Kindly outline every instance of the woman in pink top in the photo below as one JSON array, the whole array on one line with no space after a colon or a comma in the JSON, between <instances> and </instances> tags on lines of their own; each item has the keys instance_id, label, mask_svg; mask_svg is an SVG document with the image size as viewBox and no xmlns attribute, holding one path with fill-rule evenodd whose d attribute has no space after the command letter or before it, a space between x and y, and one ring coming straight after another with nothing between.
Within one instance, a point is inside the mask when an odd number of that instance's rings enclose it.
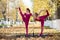
<instances>
[{"instance_id":1,"label":"woman in pink top","mask_svg":"<svg viewBox=\"0 0 60 40\"><path fill-rule=\"evenodd\" d=\"M49 15L49 13L47 9L46 11L47 15L39 16L38 15L40 14L36 13L35 14L35 21L40 21L41 23L41 30L40 37L43 33L44 25L44 21Z\"/></svg>"},{"instance_id":2,"label":"woman in pink top","mask_svg":"<svg viewBox=\"0 0 60 40\"><path fill-rule=\"evenodd\" d=\"M28 36L28 28L29 20L32 15L32 13L31 13L29 8L26 9L26 13L23 14L21 8L19 8L20 14L21 15L26 27L26 36Z\"/></svg>"}]
</instances>

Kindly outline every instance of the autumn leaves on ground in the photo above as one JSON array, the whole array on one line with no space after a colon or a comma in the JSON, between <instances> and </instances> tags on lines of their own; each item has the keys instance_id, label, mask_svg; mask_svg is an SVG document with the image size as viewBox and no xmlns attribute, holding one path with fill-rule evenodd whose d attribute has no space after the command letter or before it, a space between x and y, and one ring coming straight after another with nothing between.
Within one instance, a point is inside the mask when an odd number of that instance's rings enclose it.
<instances>
[{"instance_id":1,"label":"autumn leaves on ground","mask_svg":"<svg viewBox=\"0 0 60 40\"><path fill-rule=\"evenodd\" d=\"M14 39L19 40L60 40L60 32L55 29L49 28L44 27L44 34L48 35L48 36L36 37L38 36L34 37L26 37L24 36L12 38L11 40L16 40ZM25 26L24 28L21 24L21 27L14 27L4 28L0 28L0 35L6 35L8 36L15 35L13 36L18 35L25 34ZM33 26L35 27L31 27L34 25L29 25L29 33L32 33L32 35L34 31L34 34L38 33L39 35L41 28L40 30L40 26L38 25ZM0 39L1 40L9 40L11 39L7 37L7 39L5 38ZM50 35L50 36L49 37L49 35Z\"/></svg>"}]
</instances>

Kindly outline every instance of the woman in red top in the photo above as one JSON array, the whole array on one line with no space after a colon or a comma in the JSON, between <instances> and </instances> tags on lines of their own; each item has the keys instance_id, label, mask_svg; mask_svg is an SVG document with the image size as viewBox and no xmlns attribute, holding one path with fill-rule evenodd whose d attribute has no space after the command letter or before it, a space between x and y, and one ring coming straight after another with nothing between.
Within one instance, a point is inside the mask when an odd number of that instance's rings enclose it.
<instances>
[{"instance_id":1,"label":"woman in red top","mask_svg":"<svg viewBox=\"0 0 60 40\"><path fill-rule=\"evenodd\" d=\"M39 16L38 15L40 14L36 13L35 14L35 21L40 21L41 23L41 30L40 37L43 33L44 25L44 21L49 15L49 13L47 9L46 11L47 15ZM41 11L40 10L40 12L41 12Z\"/></svg>"},{"instance_id":2,"label":"woman in red top","mask_svg":"<svg viewBox=\"0 0 60 40\"><path fill-rule=\"evenodd\" d=\"M20 14L21 15L26 27L26 36L28 36L28 28L29 20L32 15L32 13L31 13L29 8L26 9L26 13L23 14L21 8L19 8Z\"/></svg>"}]
</instances>

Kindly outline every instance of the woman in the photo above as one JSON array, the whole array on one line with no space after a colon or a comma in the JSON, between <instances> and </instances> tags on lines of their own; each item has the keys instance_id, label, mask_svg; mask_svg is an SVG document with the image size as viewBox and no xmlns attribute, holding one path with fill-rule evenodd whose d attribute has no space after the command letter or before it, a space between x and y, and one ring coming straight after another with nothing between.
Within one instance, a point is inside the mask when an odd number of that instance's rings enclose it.
<instances>
[{"instance_id":1,"label":"woman","mask_svg":"<svg viewBox=\"0 0 60 40\"><path fill-rule=\"evenodd\" d=\"M23 14L21 8L19 8L20 14L21 15L26 27L26 36L28 36L28 28L29 20L32 15L32 13L31 13L29 8L26 8L26 13Z\"/></svg>"},{"instance_id":2,"label":"woman","mask_svg":"<svg viewBox=\"0 0 60 40\"><path fill-rule=\"evenodd\" d=\"M47 15L39 16L38 15L40 14L36 13L35 14L35 21L40 21L41 23L41 30L40 37L43 33L44 25L44 21L49 15L49 13L47 9L46 11ZM40 12L41 12L41 11L40 10Z\"/></svg>"}]
</instances>

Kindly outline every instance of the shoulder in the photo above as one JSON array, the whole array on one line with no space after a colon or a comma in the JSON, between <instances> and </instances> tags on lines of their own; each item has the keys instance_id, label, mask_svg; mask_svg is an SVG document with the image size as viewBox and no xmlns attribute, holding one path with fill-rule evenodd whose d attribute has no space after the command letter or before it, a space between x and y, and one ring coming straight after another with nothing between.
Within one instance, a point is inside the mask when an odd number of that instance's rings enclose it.
<instances>
[{"instance_id":1,"label":"shoulder","mask_svg":"<svg viewBox=\"0 0 60 40\"><path fill-rule=\"evenodd\" d=\"M32 13L29 14L32 15Z\"/></svg>"},{"instance_id":2,"label":"shoulder","mask_svg":"<svg viewBox=\"0 0 60 40\"><path fill-rule=\"evenodd\" d=\"M26 13L23 14L26 15Z\"/></svg>"}]
</instances>

